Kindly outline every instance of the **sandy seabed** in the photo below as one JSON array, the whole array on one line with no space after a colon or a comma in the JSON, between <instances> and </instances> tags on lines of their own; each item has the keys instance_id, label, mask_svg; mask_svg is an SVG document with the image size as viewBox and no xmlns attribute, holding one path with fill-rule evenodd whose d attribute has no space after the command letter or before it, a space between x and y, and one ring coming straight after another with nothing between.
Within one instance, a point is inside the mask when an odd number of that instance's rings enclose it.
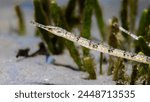
<instances>
[{"instance_id":1,"label":"sandy seabed","mask_svg":"<svg viewBox=\"0 0 150 102\"><path fill-rule=\"evenodd\" d=\"M41 56L41 55L31 58L16 58L17 50L20 48L21 44L28 47L32 48L33 51L37 49L37 45L36 44L41 40L34 38L13 36L4 34L6 35L0 35L0 45L1 43L0 50L0 84L70 84L68 85L73 84L98 84L96 85L103 84L115 84L115 82L113 82L111 76L103 75L98 75L98 72L97 75L97 79L95 80L86 80L83 78L85 78L89 75L85 72L77 71L70 69L66 67L66 68L62 66L56 66L51 64L47 64L45 58L45 56ZM72 66L76 67L76 66L70 57L67 51L64 51L66 52L62 55L56 56L52 56L56 61L57 63L64 64L72 65ZM26 45L25 42L28 41L28 42ZM18 39L20 40L15 40Z\"/></svg>"}]
</instances>

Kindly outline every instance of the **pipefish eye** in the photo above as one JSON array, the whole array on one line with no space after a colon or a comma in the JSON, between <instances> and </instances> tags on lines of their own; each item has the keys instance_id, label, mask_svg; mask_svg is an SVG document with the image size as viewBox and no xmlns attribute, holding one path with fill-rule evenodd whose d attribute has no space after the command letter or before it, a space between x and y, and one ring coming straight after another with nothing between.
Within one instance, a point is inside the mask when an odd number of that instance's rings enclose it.
<instances>
[{"instance_id":1,"label":"pipefish eye","mask_svg":"<svg viewBox=\"0 0 150 102\"><path fill-rule=\"evenodd\" d=\"M50 31L54 29L51 28L46 28Z\"/></svg>"},{"instance_id":2,"label":"pipefish eye","mask_svg":"<svg viewBox=\"0 0 150 102\"><path fill-rule=\"evenodd\" d=\"M57 33L61 33L61 30L57 30Z\"/></svg>"},{"instance_id":3,"label":"pipefish eye","mask_svg":"<svg viewBox=\"0 0 150 102\"><path fill-rule=\"evenodd\" d=\"M56 33L58 34L62 33L62 28L56 27L55 30Z\"/></svg>"}]
</instances>

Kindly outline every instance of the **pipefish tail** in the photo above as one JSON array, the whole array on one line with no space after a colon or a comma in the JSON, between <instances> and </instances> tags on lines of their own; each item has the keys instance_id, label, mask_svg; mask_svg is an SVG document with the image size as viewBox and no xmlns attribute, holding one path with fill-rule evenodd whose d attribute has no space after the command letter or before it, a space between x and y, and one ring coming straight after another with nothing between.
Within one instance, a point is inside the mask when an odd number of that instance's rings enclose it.
<instances>
[{"instance_id":1,"label":"pipefish tail","mask_svg":"<svg viewBox=\"0 0 150 102\"><path fill-rule=\"evenodd\" d=\"M150 64L150 57L148 56L147 56L140 54L133 53L118 49L113 48L110 46L108 46L102 43L103 42L99 43L94 42L96 41L89 40L80 36L78 36L70 32L66 31L66 30L59 27L51 26L49 26L43 25L34 21L31 21L31 23L35 26L46 30L57 36L62 37L71 41L75 43L77 43L82 46L88 48L92 50L101 51L99 52L105 53L110 55L119 57L124 58L126 59L135 61L147 64Z\"/></svg>"}]
</instances>

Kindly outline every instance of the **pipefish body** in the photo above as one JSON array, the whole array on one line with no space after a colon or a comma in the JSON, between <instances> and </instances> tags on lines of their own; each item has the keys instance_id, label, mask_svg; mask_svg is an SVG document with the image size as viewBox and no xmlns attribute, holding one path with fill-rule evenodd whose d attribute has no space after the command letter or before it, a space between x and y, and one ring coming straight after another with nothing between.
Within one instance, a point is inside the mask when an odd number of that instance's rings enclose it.
<instances>
[{"instance_id":1,"label":"pipefish body","mask_svg":"<svg viewBox=\"0 0 150 102\"><path fill-rule=\"evenodd\" d=\"M115 56L123 58L130 60L131 60L147 64L150 64L150 57L148 56L147 56L140 54L133 53L118 49L112 48L114 47L108 46L106 45L101 42L102 43L96 43L95 41L89 40L80 36L74 34L65 30L66 29L59 28L61 27L49 26L43 25L34 21L31 21L32 24L37 27L41 28L50 32L55 35L69 40L82 46L92 50L100 51L100 52Z\"/></svg>"}]
</instances>

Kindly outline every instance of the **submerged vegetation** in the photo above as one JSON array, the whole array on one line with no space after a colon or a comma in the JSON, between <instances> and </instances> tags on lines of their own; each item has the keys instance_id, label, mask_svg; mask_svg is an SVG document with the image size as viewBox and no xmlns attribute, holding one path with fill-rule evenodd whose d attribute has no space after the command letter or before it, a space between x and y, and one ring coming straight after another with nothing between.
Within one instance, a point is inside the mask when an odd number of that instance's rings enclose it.
<instances>
[{"instance_id":1,"label":"submerged vegetation","mask_svg":"<svg viewBox=\"0 0 150 102\"><path fill-rule=\"evenodd\" d=\"M26 28L24 18L24 16L21 8L20 5L16 4L14 8L16 13L17 19L18 17L18 29L17 30L20 35L24 35L26 32Z\"/></svg>"},{"instance_id":2,"label":"submerged vegetation","mask_svg":"<svg viewBox=\"0 0 150 102\"><path fill-rule=\"evenodd\" d=\"M136 21L138 5L138 0L122 0L120 7L120 18L114 17L113 16L108 26L105 22L103 18L103 14L102 9L98 0L69 0L66 7L61 7L57 4L56 0L33 0L34 8L34 13L35 21L40 23L44 25L53 25L58 26L67 30L68 31L73 32L74 29L77 29L82 37L89 39L92 39L92 34L91 30L92 22L92 16L94 15L97 21L97 25L99 30L99 36L104 42L108 42L108 45L112 46L113 48L124 49L127 51L131 50L144 55L150 56L150 48L147 43L150 42L150 8L145 9L141 15L139 24L137 29L135 25ZM97 74L103 75L103 65L108 63L108 70L107 74L113 76L113 80L116 81L116 84L132 84L130 85L139 84L150 84L150 66L146 64L142 64L137 62L133 62L130 67L132 71L131 75L127 74L127 70L131 62L122 58L111 56L107 57L104 53L100 53L99 63L95 61L91 54L90 50L86 48L82 47L80 51L77 46L73 43L68 40L55 36L46 31L42 29L38 28L39 36L42 40L47 51L49 55L54 54L62 54L65 47L69 51L70 55L78 67L80 71L86 71L89 75L88 79L96 79ZM134 33L138 35L138 40L134 39L114 26L115 23L119 25L120 24L123 28ZM96 64L98 63L99 67L99 73L96 73ZM22 29L22 20L20 20L20 29ZM17 17L20 19L23 17L19 16ZM23 31L25 30L20 30Z\"/></svg>"}]
</instances>

